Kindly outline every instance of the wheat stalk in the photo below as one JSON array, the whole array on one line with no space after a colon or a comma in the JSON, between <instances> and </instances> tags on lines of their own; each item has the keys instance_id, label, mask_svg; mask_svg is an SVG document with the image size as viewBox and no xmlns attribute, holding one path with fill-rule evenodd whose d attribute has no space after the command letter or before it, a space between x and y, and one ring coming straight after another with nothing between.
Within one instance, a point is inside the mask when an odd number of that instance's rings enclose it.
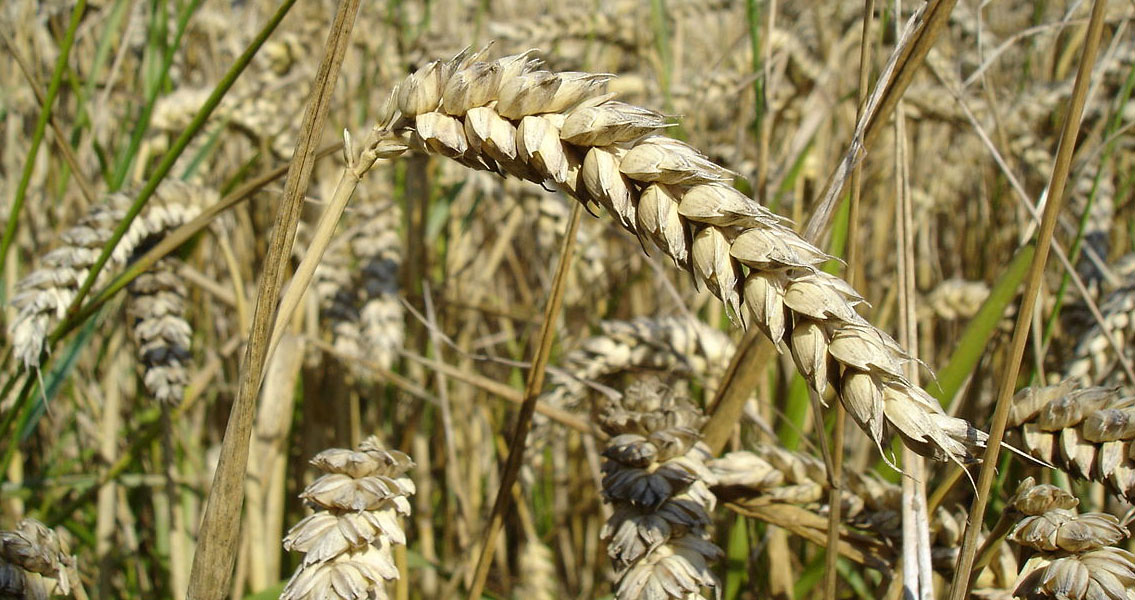
<instances>
[{"instance_id":1,"label":"wheat stalk","mask_svg":"<svg viewBox=\"0 0 1135 600\"><path fill-rule=\"evenodd\" d=\"M604 206L624 228L662 250L722 300L736 321L759 328L774 341L785 345L811 387L821 395L831 389L881 450L885 429L893 427L916 452L941 460L970 461L985 437L966 421L945 415L935 399L907 379L901 369L909 356L885 333L863 320L853 308L863 300L842 280L817 269L831 257L806 242L775 215L729 185L733 175L688 145L657 134L668 125L663 114L619 102L601 92L611 75L543 72L530 52L485 63L467 51L448 61L432 61L399 84L379 113L377 138L406 136L415 148L448 157L474 169L484 169L557 186L589 207Z\"/></svg>"},{"instance_id":2,"label":"wheat stalk","mask_svg":"<svg viewBox=\"0 0 1135 600\"><path fill-rule=\"evenodd\" d=\"M621 399L606 406L599 418L600 426L612 437L603 455L603 497L614 506L614 512L602 529L601 537L608 541L608 554L615 564L617 573L616 596L618 600L704 599L702 589L716 590L721 584L707 565L722 556L722 551L710 541L708 530L716 501L708 486L714 482L705 462L710 456L709 448L699 441L699 430L706 418L685 398L676 396L656 379L645 379L629 387Z\"/></svg>"},{"instance_id":3,"label":"wheat stalk","mask_svg":"<svg viewBox=\"0 0 1135 600\"><path fill-rule=\"evenodd\" d=\"M19 312L8 328L16 356L26 368L36 368L48 334L53 326L59 322L114 229L123 218L130 203L130 196L117 193L111 195L105 204L94 207L73 226L60 236L61 246L41 257L41 266L20 281L11 302ZM204 206L217 202L216 192L167 179L157 189L153 199L133 222L109 258L109 265L120 269L128 264L137 250L154 239L194 218ZM99 274L96 285L100 285L110 279L111 273L104 269Z\"/></svg>"},{"instance_id":4,"label":"wheat stalk","mask_svg":"<svg viewBox=\"0 0 1135 600\"><path fill-rule=\"evenodd\" d=\"M1079 501L1066 491L1047 484L1036 485L1031 477L1022 481L1008 508L1023 516L1009 537L1012 542L1038 551L1022 568L1013 592L1013 596L1027 600L1053 599L1068 600L1127 600L1135 591L1135 555L1112 545L1128 537L1129 533L1113 515L1101 513L1077 514L1074 509Z\"/></svg>"},{"instance_id":5,"label":"wheat stalk","mask_svg":"<svg viewBox=\"0 0 1135 600\"><path fill-rule=\"evenodd\" d=\"M415 465L408 456L396 450L384 450L376 437L372 436L359 445L359 450L333 449L319 453L310 463L326 473L306 488L300 497L319 510L292 527L284 541L284 549L306 553L300 565L284 589L280 600L321 599L386 600L385 582L399 578L392 554L393 545L405 545L406 537L399 519L410 514L409 497L416 489L406 472Z\"/></svg>"}]
</instances>

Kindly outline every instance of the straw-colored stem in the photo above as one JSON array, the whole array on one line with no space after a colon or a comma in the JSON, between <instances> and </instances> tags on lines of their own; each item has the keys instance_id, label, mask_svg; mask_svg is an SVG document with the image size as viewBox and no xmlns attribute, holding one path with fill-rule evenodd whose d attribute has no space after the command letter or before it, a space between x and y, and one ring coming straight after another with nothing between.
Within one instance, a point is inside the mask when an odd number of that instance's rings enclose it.
<instances>
[{"instance_id":1,"label":"straw-colored stem","mask_svg":"<svg viewBox=\"0 0 1135 600\"><path fill-rule=\"evenodd\" d=\"M323 131L331 98L359 7L359 0L343 0L338 7L325 48L324 56L314 80L289 171L259 285L249 342L242 365L239 387L226 429L216 472L203 519L190 577L188 597L195 600L220 600L226 593L236 551L251 428L267 353L271 325L303 202L313 166L318 135Z\"/></svg>"},{"instance_id":2,"label":"straw-colored stem","mask_svg":"<svg viewBox=\"0 0 1135 600\"><path fill-rule=\"evenodd\" d=\"M524 401L521 406L512 438L509 445L508 459L501 480L488 525L482 538L481 550L468 595L469 600L480 600L496 544L496 540L503 525L503 518L511 499L511 491L523 461L528 433L536 406L536 402L544 383L544 378L560 310L582 210L582 204L576 204L573 209L561 247L561 253L551 288L538 340L538 346L526 381Z\"/></svg>"},{"instance_id":3,"label":"straw-colored stem","mask_svg":"<svg viewBox=\"0 0 1135 600\"><path fill-rule=\"evenodd\" d=\"M1096 0L1093 5L1088 31L1088 37L1081 59L1068 110L1063 125L1053 170L1048 187L1049 197L1038 234L1037 249L1029 273L1007 361L998 392L995 411L981 470L951 588L950 600L961 600L967 596L969 575L973 567L977 543L1007 421L1011 397L1015 386L1029 331L1058 214L1062 205L1076 137L1086 98L1092 68L1098 51L1107 0Z\"/></svg>"}]
</instances>

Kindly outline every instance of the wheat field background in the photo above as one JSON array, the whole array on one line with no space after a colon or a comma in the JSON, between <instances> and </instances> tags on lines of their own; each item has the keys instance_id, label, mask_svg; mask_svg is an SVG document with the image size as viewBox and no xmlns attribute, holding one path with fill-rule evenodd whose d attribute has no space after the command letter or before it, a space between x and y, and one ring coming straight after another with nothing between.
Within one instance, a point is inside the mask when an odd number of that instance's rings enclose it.
<instances>
[{"instance_id":1,"label":"wheat field background","mask_svg":"<svg viewBox=\"0 0 1135 600\"><path fill-rule=\"evenodd\" d=\"M0 598L639 599L1135 599L1135 554L1128 552L1135 486L1135 143L1135 38L1131 0L652 1L6 0L0 4L0 304Z\"/></svg>"}]
</instances>

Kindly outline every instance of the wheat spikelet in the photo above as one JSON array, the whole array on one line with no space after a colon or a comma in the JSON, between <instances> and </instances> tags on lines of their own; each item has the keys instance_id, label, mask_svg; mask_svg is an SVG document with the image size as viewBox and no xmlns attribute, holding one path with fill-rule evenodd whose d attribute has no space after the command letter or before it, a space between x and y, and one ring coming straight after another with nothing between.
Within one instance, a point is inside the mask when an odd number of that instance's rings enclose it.
<instances>
[{"instance_id":1,"label":"wheat spikelet","mask_svg":"<svg viewBox=\"0 0 1135 600\"><path fill-rule=\"evenodd\" d=\"M56 533L34 519L27 518L19 522L15 530L0 532L0 598L39 600L57 594L67 596L71 595L72 589L78 582L74 580L75 557L70 556L67 546Z\"/></svg>"},{"instance_id":2,"label":"wheat spikelet","mask_svg":"<svg viewBox=\"0 0 1135 600\"><path fill-rule=\"evenodd\" d=\"M126 194L112 194L104 205L97 206L61 235L61 245L41 258L41 266L18 283L12 302L19 314L10 325L9 334L17 357L26 368L38 367L40 353L50 329L60 320L115 227L124 216L131 199ZM167 179L160 185L148 205L134 221L113 251L107 266L99 274L96 287L109 280L113 270L125 266L138 248L155 237L190 220L198 214L203 206L217 202L217 195L214 191Z\"/></svg>"},{"instance_id":3,"label":"wheat spikelet","mask_svg":"<svg viewBox=\"0 0 1135 600\"><path fill-rule=\"evenodd\" d=\"M542 400L552 406L574 408L586 397L589 389L586 382L595 381L625 371L646 369L687 375L707 380L709 387L714 387L715 382L734 351L734 344L726 334L694 319L679 317L667 317L655 319L641 317L628 321L605 321L600 324L601 334L587 339L563 358L563 370L550 373L552 388L542 396Z\"/></svg>"},{"instance_id":4,"label":"wheat spikelet","mask_svg":"<svg viewBox=\"0 0 1135 600\"><path fill-rule=\"evenodd\" d=\"M714 482L705 462L710 456L709 448L699 441L698 431L705 419L688 399L676 396L656 379L645 379L629 387L621 399L605 407L599 418L600 426L612 437L603 455L603 496L616 509L600 533L608 543L608 554L615 563L617 575L616 598L620 600L703 599L703 590L717 590L720 584L708 564L721 557L722 551L709 540L708 528L715 499L708 486Z\"/></svg>"},{"instance_id":5,"label":"wheat spikelet","mask_svg":"<svg viewBox=\"0 0 1135 600\"><path fill-rule=\"evenodd\" d=\"M1128 537L1129 533L1113 515L1101 513L1077 514L1074 509L1079 501L1069 493L1050 485L1036 485L1031 477L1023 480L1007 508L1023 515L1008 538L1017 544L1039 551L1022 568L1012 595L1027 600L1036 600L1052 598L1063 600L1127 600L1135 594L1135 555L1112 545Z\"/></svg>"},{"instance_id":6,"label":"wheat spikelet","mask_svg":"<svg viewBox=\"0 0 1135 600\"><path fill-rule=\"evenodd\" d=\"M406 454L393 450L384 450L375 436L361 443L358 450L332 449L320 453L310 462L326 473L306 488L300 496L318 511L293 526L284 540L284 549L306 553L300 566L284 588L280 600L297 600L306 598L355 600L386 599L385 582L397 579L399 575L391 553L393 544L405 545L405 534L399 519L410 514L409 496L415 492L414 484L406 473L414 464Z\"/></svg>"},{"instance_id":7,"label":"wheat spikelet","mask_svg":"<svg viewBox=\"0 0 1135 600\"><path fill-rule=\"evenodd\" d=\"M897 431L916 452L938 459L970 460L985 436L965 421L945 415L935 399L905 378L901 365L910 358L888 335L864 321L853 308L863 300L843 281L816 268L830 258L781 223L781 219L729 185L733 174L712 162L691 146L656 134L667 125L664 115L616 101L601 93L609 75L539 71L539 63L527 53L490 62L478 61L480 55L463 52L452 60L431 62L402 82L379 112L378 124L391 136L408 135L413 147L453 159L472 168L485 169L550 185L554 184L588 206L604 206L624 228L661 249L722 300L737 321L760 328L775 342L785 344L803 375L819 394L832 390L879 448L888 427Z\"/></svg>"},{"instance_id":8,"label":"wheat spikelet","mask_svg":"<svg viewBox=\"0 0 1135 600\"><path fill-rule=\"evenodd\" d=\"M151 271L141 274L128 287L130 297L128 309L132 317L132 330L138 353L139 362L143 368L143 382L148 392L161 403L172 406L180 403L189 377L186 366L190 358L192 328L185 318L185 287L175 271L176 260L168 257L159 261Z\"/></svg>"},{"instance_id":9,"label":"wheat spikelet","mask_svg":"<svg viewBox=\"0 0 1135 600\"><path fill-rule=\"evenodd\" d=\"M1008 424L1014 430L1027 451L1034 456L1056 465L1074 476L1103 483L1113 492L1129 499L1135 499L1135 457L1135 399L1122 396L1116 388L1094 388L1076 389L1073 381L1069 380L1060 384L1039 388L1025 388L1014 397Z\"/></svg>"}]
</instances>

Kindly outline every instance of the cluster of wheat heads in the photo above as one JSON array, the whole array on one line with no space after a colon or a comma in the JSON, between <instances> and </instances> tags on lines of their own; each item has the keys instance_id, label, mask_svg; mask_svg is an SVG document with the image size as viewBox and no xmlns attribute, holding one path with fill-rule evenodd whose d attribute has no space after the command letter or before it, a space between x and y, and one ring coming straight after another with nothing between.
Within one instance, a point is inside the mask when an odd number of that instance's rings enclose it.
<instances>
[{"instance_id":1,"label":"cluster of wheat heads","mask_svg":"<svg viewBox=\"0 0 1135 600\"><path fill-rule=\"evenodd\" d=\"M931 396L905 378L902 365L910 358L892 338L860 317L854 306L863 301L847 283L816 268L830 258L783 224L783 220L731 186L733 174L681 141L660 134L668 126L665 115L618 101L603 92L610 75L540 70L541 63L529 52L492 61L480 61L482 53L462 52L450 60L430 62L398 85L378 116L378 138L407 135L413 147L453 159L471 168L492 171L558 187L589 207L601 205L644 244L655 245L720 298L737 321L760 328L773 342L784 344L815 392L824 395L830 388L880 449L886 428L893 428L917 452L939 459L970 460L985 437L964 420L947 416Z\"/></svg>"}]
</instances>

